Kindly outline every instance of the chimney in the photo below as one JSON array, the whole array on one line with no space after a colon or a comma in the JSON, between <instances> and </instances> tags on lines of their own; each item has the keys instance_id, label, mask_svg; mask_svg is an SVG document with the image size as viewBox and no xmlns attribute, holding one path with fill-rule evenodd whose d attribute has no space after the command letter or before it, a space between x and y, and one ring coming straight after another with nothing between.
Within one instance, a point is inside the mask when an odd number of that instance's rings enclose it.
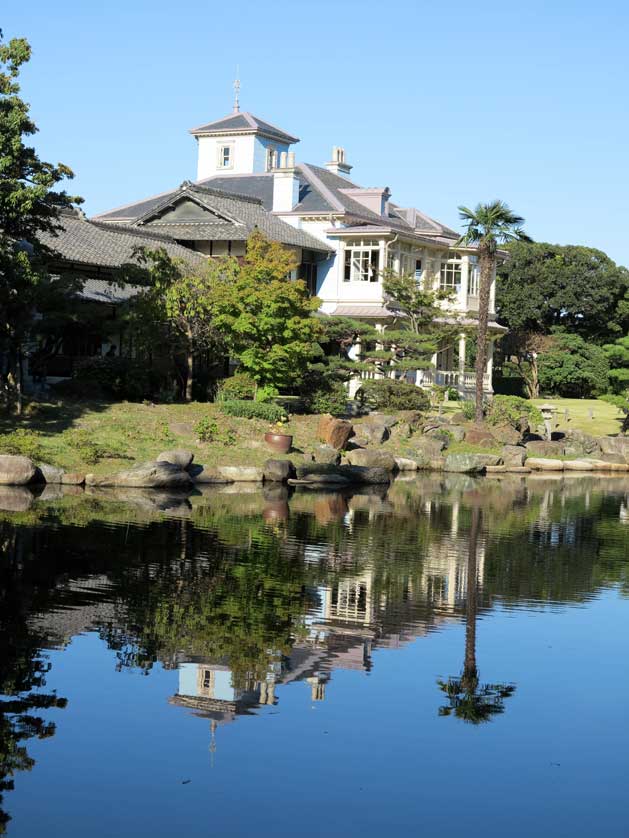
<instances>
[{"instance_id":1,"label":"chimney","mask_svg":"<svg viewBox=\"0 0 629 838\"><path fill-rule=\"evenodd\" d=\"M281 153L278 167L273 170L273 201L272 210L277 213L290 212L296 206L299 201L299 180L295 168L295 153L283 151Z\"/></svg>"},{"instance_id":2,"label":"chimney","mask_svg":"<svg viewBox=\"0 0 629 838\"><path fill-rule=\"evenodd\" d=\"M345 162L345 148L334 146L332 150L332 160L326 164L326 168L331 172L342 177L346 177L349 176L352 166Z\"/></svg>"}]
</instances>

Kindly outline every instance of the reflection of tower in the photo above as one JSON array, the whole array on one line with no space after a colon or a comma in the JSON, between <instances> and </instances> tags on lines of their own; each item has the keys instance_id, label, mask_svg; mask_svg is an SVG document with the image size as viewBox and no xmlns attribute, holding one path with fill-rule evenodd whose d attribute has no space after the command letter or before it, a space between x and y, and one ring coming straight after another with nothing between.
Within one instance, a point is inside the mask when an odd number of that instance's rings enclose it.
<instances>
[{"instance_id":1,"label":"reflection of tower","mask_svg":"<svg viewBox=\"0 0 629 838\"><path fill-rule=\"evenodd\" d=\"M259 705L271 705L275 704L275 680L265 680L260 682L260 688Z\"/></svg>"},{"instance_id":2,"label":"reflection of tower","mask_svg":"<svg viewBox=\"0 0 629 838\"><path fill-rule=\"evenodd\" d=\"M311 697L312 701L323 701L325 698L325 686L328 679L320 674L316 674L306 679L311 687Z\"/></svg>"}]
</instances>

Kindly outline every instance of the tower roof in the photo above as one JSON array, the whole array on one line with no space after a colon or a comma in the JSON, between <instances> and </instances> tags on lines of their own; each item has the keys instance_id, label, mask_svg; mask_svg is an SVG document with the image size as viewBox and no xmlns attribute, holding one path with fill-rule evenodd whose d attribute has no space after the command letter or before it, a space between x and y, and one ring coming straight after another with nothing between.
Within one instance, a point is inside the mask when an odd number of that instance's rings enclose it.
<instances>
[{"instance_id":1,"label":"tower roof","mask_svg":"<svg viewBox=\"0 0 629 838\"><path fill-rule=\"evenodd\" d=\"M235 112L221 119L201 125L190 130L191 135L202 136L231 133L239 134L256 133L289 144L298 143L299 139L264 120L258 118L248 112Z\"/></svg>"}]
</instances>

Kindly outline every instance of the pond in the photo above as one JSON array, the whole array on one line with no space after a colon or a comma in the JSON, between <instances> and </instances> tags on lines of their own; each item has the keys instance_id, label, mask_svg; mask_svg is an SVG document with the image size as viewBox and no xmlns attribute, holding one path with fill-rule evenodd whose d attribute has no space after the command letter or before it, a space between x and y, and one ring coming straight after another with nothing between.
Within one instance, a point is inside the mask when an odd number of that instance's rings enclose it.
<instances>
[{"instance_id":1,"label":"pond","mask_svg":"<svg viewBox=\"0 0 629 838\"><path fill-rule=\"evenodd\" d=\"M13 491L0 493L0 701L0 831L12 836L251 836L263 832L278 836L482 835L627 836L626 794L629 763L629 480L611 477L469 477L433 475L395 483L387 490L334 493L229 487L182 496L136 491L47 490L37 499Z\"/></svg>"}]
</instances>

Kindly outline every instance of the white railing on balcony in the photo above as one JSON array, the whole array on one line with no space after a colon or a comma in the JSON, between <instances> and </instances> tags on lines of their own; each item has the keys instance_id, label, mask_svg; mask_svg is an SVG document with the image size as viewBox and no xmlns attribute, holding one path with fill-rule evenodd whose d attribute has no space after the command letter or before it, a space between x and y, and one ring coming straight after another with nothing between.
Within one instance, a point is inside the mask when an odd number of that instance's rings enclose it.
<instances>
[{"instance_id":1,"label":"white railing on balcony","mask_svg":"<svg viewBox=\"0 0 629 838\"><path fill-rule=\"evenodd\" d=\"M421 376L421 386L427 387L432 386L454 387L463 390L474 390L476 383L476 376L474 372L461 372L457 370L439 370L432 369L422 371ZM487 391L491 391L491 374L485 373L483 377L483 389Z\"/></svg>"}]
</instances>

